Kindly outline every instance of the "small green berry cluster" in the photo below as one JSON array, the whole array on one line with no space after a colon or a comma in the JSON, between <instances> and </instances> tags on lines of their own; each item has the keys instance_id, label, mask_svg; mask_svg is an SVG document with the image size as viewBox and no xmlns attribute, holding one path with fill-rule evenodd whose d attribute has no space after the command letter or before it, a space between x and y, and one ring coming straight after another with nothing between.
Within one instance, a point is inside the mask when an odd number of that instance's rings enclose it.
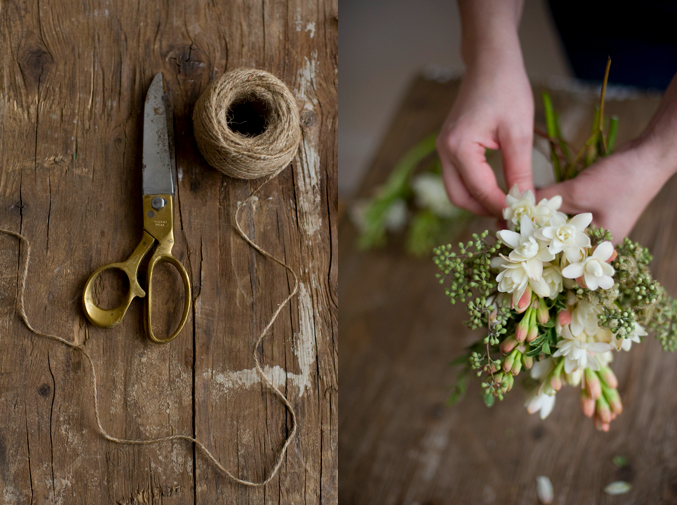
<instances>
[{"instance_id":1,"label":"small green berry cluster","mask_svg":"<svg viewBox=\"0 0 677 505\"><path fill-rule=\"evenodd\" d=\"M602 228L595 228L591 226L587 229L587 233L591 240L591 245L596 246L605 241L612 241L612 236L609 231Z\"/></svg>"},{"instance_id":2,"label":"small green berry cluster","mask_svg":"<svg viewBox=\"0 0 677 505\"><path fill-rule=\"evenodd\" d=\"M663 349L673 352L677 349L677 300L669 296L661 286L660 290L661 294L659 302L655 306L647 324L647 330L652 332L661 343Z\"/></svg>"},{"instance_id":3,"label":"small green berry cluster","mask_svg":"<svg viewBox=\"0 0 677 505\"><path fill-rule=\"evenodd\" d=\"M600 325L609 329L618 337L626 338L635 330L635 313L631 310L623 310L616 308L605 308L604 312L598 316Z\"/></svg>"}]
</instances>

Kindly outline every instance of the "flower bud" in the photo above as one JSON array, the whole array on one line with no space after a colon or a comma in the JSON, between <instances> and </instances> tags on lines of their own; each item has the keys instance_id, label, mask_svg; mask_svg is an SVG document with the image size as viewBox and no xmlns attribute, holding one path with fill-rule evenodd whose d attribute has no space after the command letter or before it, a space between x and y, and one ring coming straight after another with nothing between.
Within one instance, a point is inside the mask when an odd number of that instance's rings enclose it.
<instances>
[{"instance_id":1,"label":"flower bud","mask_svg":"<svg viewBox=\"0 0 677 505\"><path fill-rule=\"evenodd\" d=\"M562 310L558 315L558 321L561 326L564 326L570 323L572 319L572 315L571 313L568 309L566 310Z\"/></svg>"},{"instance_id":2,"label":"flower bud","mask_svg":"<svg viewBox=\"0 0 677 505\"><path fill-rule=\"evenodd\" d=\"M595 410L595 400L590 397L586 390L583 389L580 396L581 406L583 412L586 417L593 417Z\"/></svg>"},{"instance_id":3,"label":"flower bud","mask_svg":"<svg viewBox=\"0 0 677 505\"><path fill-rule=\"evenodd\" d=\"M502 342L501 343L499 347L500 351L504 354L508 354L516 347L518 343L514 336L510 336L507 338Z\"/></svg>"},{"instance_id":4,"label":"flower bud","mask_svg":"<svg viewBox=\"0 0 677 505\"><path fill-rule=\"evenodd\" d=\"M521 370L522 366L522 362L519 356L515 359L515 360L512 367L511 372L513 376L514 376L518 375Z\"/></svg>"},{"instance_id":5,"label":"flower bud","mask_svg":"<svg viewBox=\"0 0 677 505\"><path fill-rule=\"evenodd\" d=\"M532 313L532 317L530 318L530 322L528 332L526 338L526 342L531 342L538 337L538 329L536 321L536 312L535 309Z\"/></svg>"},{"instance_id":6,"label":"flower bud","mask_svg":"<svg viewBox=\"0 0 677 505\"><path fill-rule=\"evenodd\" d=\"M548 308L546 303L543 298L539 298L539 303L537 315L538 322L542 325L546 324L550 320L550 316Z\"/></svg>"},{"instance_id":7,"label":"flower bud","mask_svg":"<svg viewBox=\"0 0 677 505\"><path fill-rule=\"evenodd\" d=\"M524 315L522 319L518 324L515 331L515 337L518 342L523 342L526 338L529 330L531 317L531 313L532 309L530 307Z\"/></svg>"},{"instance_id":8,"label":"flower bud","mask_svg":"<svg viewBox=\"0 0 677 505\"><path fill-rule=\"evenodd\" d=\"M549 378L549 382L552 389L556 391L560 390L562 386L562 381L561 376L563 368L563 362L560 362L559 366L555 367L555 369L550 373Z\"/></svg>"},{"instance_id":9,"label":"flower bud","mask_svg":"<svg viewBox=\"0 0 677 505\"><path fill-rule=\"evenodd\" d=\"M508 355L503 361L502 366L503 370L506 372L510 371L513 366L516 351L514 351Z\"/></svg>"},{"instance_id":10,"label":"flower bud","mask_svg":"<svg viewBox=\"0 0 677 505\"><path fill-rule=\"evenodd\" d=\"M584 372L585 383L585 387L590 397L596 400L600 398L602 394L602 390L600 381L598 376L594 371L587 367Z\"/></svg>"},{"instance_id":11,"label":"flower bud","mask_svg":"<svg viewBox=\"0 0 677 505\"><path fill-rule=\"evenodd\" d=\"M622 413L623 407L617 390L610 388L605 388L604 392L604 396L607 401L608 402L613 415L616 415Z\"/></svg>"},{"instance_id":12,"label":"flower bud","mask_svg":"<svg viewBox=\"0 0 677 505\"><path fill-rule=\"evenodd\" d=\"M522 363L525 369L530 370L533 365L533 357L529 356L527 356L523 354L522 357Z\"/></svg>"},{"instance_id":13,"label":"flower bud","mask_svg":"<svg viewBox=\"0 0 677 505\"><path fill-rule=\"evenodd\" d=\"M507 373L502 382L501 387L502 392L505 393L511 390L514 384L514 379L513 375Z\"/></svg>"},{"instance_id":14,"label":"flower bud","mask_svg":"<svg viewBox=\"0 0 677 505\"><path fill-rule=\"evenodd\" d=\"M599 375L606 386L613 389L616 389L618 385L618 381L615 375L612 370L608 367L602 367L599 373Z\"/></svg>"},{"instance_id":15,"label":"flower bud","mask_svg":"<svg viewBox=\"0 0 677 505\"><path fill-rule=\"evenodd\" d=\"M611 413L608 402L603 398L605 397L601 397L596 400L596 406L595 413L596 415L602 423L611 423Z\"/></svg>"},{"instance_id":16,"label":"flower bud","mask_svg":"<svg viewBox=\"0 0 677 505\"><path fill-rule=\"evenodd\" d=\"M529 306L531 302L532 295L532 291L531 287L527 287L524 293L518 302L516 309L517 313L521 313L525 311Z\"/></svg>"},{"instance_id":17,"label":"flower bud","mask_svg":"<svg viewBox=\"0 0 677 505\"><path fill-rule=\"evenodd\" d=\"M608 432L610 428L609 422L605 422L601 421L598 417L595 417L594 422L596 429L600 431Z\"/></svg>"}]
</instances>

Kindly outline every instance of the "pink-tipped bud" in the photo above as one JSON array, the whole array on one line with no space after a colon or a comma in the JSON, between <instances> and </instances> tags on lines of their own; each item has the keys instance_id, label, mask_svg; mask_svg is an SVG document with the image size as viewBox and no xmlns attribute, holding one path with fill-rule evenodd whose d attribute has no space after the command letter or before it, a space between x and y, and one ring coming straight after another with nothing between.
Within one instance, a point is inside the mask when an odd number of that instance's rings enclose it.
<instances>
[{"instance_id":1,"label":"pink-tipped bud","mask_svg":"<svg viewBox=\"0 0 677 505\"><path fill-rule=\"evenodd\" d=\"M536 325L534 325L529 328L526 339L527 342L531 342L537 338L538 336L538 329Z\"/></svg>"},{"instance_id":2,"label":"pink-tipped bud","mask_svg":"<svg viewBox=\"0 0 677 505\"><path fill-rule=\"evenodd\" d=\"M586 390L582 390L580 398L582 410L585 416L590 418L594 415L595 409L595 400L588 395Z\"/></svg>"},{"instance_id":3,"label":"pink-tipped bud","mask_svg":"<svg viewBox=\"0 0 677 505\"><path fill-rule=\"evenodd\" d=\"M587 286L585 283L583 276L582 276L575 279L577 284L582 288L587 288Z\"/></svg>"},{"instance_id":4,"label":"pink-tipped bud","mask_svg":"<svg viewBox=\"0 0 677 505\"><path fill-rule=\"evenodd\" d=\"M512 375L514 376L518 375L521 370L522 366L522 362L520 358L518 357L514 362L511 371Z\"/></svg>"},{"instance_id":5,"label":"pink-tipped bud","mask_svg":"<svg viewBox=\"0 0 677 505\"><path fill-rule=\"evenodd\" d=\"M517 313L521 313L525 311L529 308L531 301L532 295L532 291L530 287L527 287L521 298L519 300L517 306L515 309Z\"/></svg>"},{"instance_id":6,"label":"pink-tipped bud","mask_svg":"<svg viewBox=\"0 0 677 505\"><path fill-rule=\"evenodd\" d=\"M552 378L551 376L550 384L552 388L556 391L560 390L562 386L562 381L560 376L553 376Z\"/></svg>"},{"instance_id":7,"label":"pink-tipped bud","mask_svg":"<svg viewBox=\"0 0 677 505\"><path fill-rule=\"evenodd\" d=\"M514 351L504 359L502 365L503 370L506 372L510 371L513 365L515 357L515 353Z\"/></svg>"},{"instance_id":8,"label":"pink-tipped bud","mask_svg":"<svg viewBox=\"0 0 677 505\"><path fill-rule=\"evenodd\" d=\"M539 304L537 313L537 317L538 321L541 325L545 325L550 320L550 316L548 308L546 303L544 299L539 298Z\"/></svg>"},{"instance_id":9,"label":"pink-tipped bud","mask_svg":"<svg viewBox=\"0 0 677 505\"><path fill-rule=\"evenodd\" d=\"M507 338L502 342L501 343L499 347L500 351L504 354L508 354L517 346L518 342L515 338L514 336L511 336Z\"/></svg>"},{"instance_id":10,"label":"pink-tipped bud","mask_svg":"<svg viewBox=\"0 0 677 505\"><path fill-rule=\"evenodd\" d=\"M518 324L515 331L515 337L518 342L522 342L526 339L528 331L529 331L531 315L531 309L529 309L524 315L522 319Z\"/></svg>"},{"instance_id":11,"label":"pink-tipped bud","mask_svg":"<svg viewBox=\"0 0 677 505\"><path fill-rule=\"evenodd\" d=\"M584 373L585 383L585 387L590 397L596 400L600 399L602 392L601 384L598 376L594 371L589 368L586 368Z\"/></svg>"},{"instance_id":12,"label":"pink-tipped bud","mask_svg":"<svg viewBox=\"0 0 677 505\"><path fill-rule=\"evenodd\" d=\"M524 355L522 355L522 363L525 369L529 370L532 368L533 364L533 357Z\"/></svg>"},{"instance_id":13,"label":"pink-tipped bud","mask_svg":"<svg viewBox=\"0 0 677 505\"><path fill-rule=\"evenodd\" d=\"M607 263L611 263L614 259L615 260L618 254L616 250L614 249L612 254L609 259L606 260Z\"/></svg>"},{"instance_id":14,"label":"pink-tipped bud","mask_svg":"<svg viewBox=\"0 0 677 505\"><path fill-rule=\"evenodd\" d=\"M610 426L609 422L604 422L599 419L599 418L595 417L594 422L596 429L600 431L608 432L610 428Z\"/></svg>"},{"instance_id":15,"label":"pink-tipped bud","mask_svg":"<svg viewBox=\"0 0 677 505\"><path fill-rule=\"evenodd\" d=\"M611 413L609 405L603 397L598 398L596 401L596 406L595 413L596 415L602 423L611 423Z\"/></svg>"},{"instance_id":16,"label":"pink-tipped bud","mask_svg":"<svg viewBox=\"0 0 677 505\"><path fill-rule=\"evenodd\" d=\"M562 310L558 315L558 321L561 326L564 326L571 323L572 317L571 312L568 310Z\"/></svg>"},{"instance_id":17,"label":"pink-tipped bud","mask_svg":"<svg viewBox=\"0 0 677 505\"><path fill-rule=\"evenodd\" d=\"M616 389L618 385L618 381L615 375L612 370L608 367L604 367L600 370L599 374L605 385L607 385L609 388Z\"/></svg>"},{"instance_id":18,"label":"pink-tipped bud","mask_svg":"<svg viewBox=\"0 0 677 505\"><path fill-rule=\"evenodd\" d=\"M604 393L605 399L607 400L613 415L616 415L622 413L623 408L617 389L607 389Z\"/></svg>"}]
</instances>

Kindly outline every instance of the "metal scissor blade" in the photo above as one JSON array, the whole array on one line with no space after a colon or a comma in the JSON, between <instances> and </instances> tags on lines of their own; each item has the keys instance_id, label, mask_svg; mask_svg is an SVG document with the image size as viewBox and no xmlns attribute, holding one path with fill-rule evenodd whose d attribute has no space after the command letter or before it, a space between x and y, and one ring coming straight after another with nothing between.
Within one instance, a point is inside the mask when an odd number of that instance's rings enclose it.
<instances>
[{"instance_id":1,"label":"metal scissor blade","mask_svg":"<svg viewBox=\"0 0 677 505\"><path fill-rule=\"evenodd\" d=\"M170 142L170 137L173 133L173 128L171 110L171 104L168 97L164 92L162 73L158 73L154 78L148 90L145 102L144 115L143 154L143 194L147 195L158 194L174 194L173 169L173 154Z\"/></svg>"}]
</instances>

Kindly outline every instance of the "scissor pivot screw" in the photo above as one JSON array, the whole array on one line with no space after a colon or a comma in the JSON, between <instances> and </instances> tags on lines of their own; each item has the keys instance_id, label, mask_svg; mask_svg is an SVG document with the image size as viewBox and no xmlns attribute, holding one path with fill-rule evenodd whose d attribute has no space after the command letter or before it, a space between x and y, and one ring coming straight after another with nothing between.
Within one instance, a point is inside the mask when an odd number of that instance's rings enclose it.
<instances>
[{"instance_id":1,"label":"scissor pivot screw","mask_svg":"<svg viewBox=\"0 0 677 505\"><path fill-rule=\"evenodd\" d=\"M158 210L162 209L166 204L167 202L163 198L158 196L158 197L153 198L152 202L151 203L152 207Z\"/></svg>"}]
</instances>

